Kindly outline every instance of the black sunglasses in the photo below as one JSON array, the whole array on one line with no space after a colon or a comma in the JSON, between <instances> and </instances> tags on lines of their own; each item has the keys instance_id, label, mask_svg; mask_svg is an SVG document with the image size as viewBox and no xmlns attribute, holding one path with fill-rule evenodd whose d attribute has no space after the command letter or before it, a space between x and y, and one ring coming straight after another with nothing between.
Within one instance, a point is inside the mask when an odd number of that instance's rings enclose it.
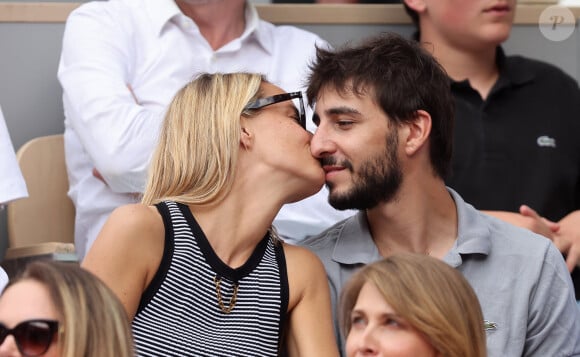
<instances>
[{"instance_id":1,"label":"black sunglasses","mask_svg":"<svg viewBox=\"0 0 580 357\"><path fill-rule=\"evenodd\" d=\"M279 94L264 98L261 98L247 104L244 110L253 110L260 109L267 106L281 102L290 100L295 99L299 99L300 106L299 119L299 124L306 130L306 117L305 110L302 93L300 92L292 92L288 93Z\"/></svg>"},{"instance_id":2,"label":"black sunglasses","mask_svg":"<svg viewBox=\"0 0 580 357\"><path fill-rule=\"evenodd\" d=\"M8 335L12 335L21 354L28 357L39 356L45 353L51 345L58 330L58 321L37 319L38 320L29 320L21 322L15 327L13 329L9 329L1 323L0 326L0 345L3 344Z\"/></svg>"}]
</instances>

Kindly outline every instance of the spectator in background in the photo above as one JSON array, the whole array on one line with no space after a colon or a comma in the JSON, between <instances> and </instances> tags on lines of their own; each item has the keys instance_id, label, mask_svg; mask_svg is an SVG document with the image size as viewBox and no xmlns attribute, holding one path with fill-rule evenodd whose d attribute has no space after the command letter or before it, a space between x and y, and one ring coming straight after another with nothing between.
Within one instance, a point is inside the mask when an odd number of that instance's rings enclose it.
<instances>
[{"instance_id":1,"label":"spectator in background","mask_svg":"<svg viewBox=\"0 0 580 357\"><path fill-rule=\"evenodd\" d=\"M347 278L364 265L399 252L426 254L441 259L461 272L472 286L479 299L484 318L497 326L487 332L487 349L490 356L570 356L580 353L580 313L574 300L572 283L561 255L549 240L528 230L517 227L480 212L464 201L459 194L445 186L444 179L451 163L454 109L449 80L445 72L432 56L417 43L394 34L388 34L372 38L356 46L335 51L319 50L309 79L308 96L311 103L315 102L314 122L319 125L311 141L312 152L322 163L330 193L329 202L337 209L356 208L360 210L357 215L336 224L318 236L306 239L303 243L317 253L325 265L334 302Z\"/></svg>"},{"instance_id":2,"label":"spectator in background","mask_svg":"<svg viewBox=\"0 0 580 357\"><path fill-rule=\"evenodd\" d=\"M139 356L181 355L198 356L278 356L280 347L288 348L288 356L336 356L337 350L333 340L329 294L323 267L315 255L304 248L283 244L271 227L273 219L284 204L302 199L320 190L325 177L320 164L310 153L311 134L306 129L306 120L301 92L286 93L257 74L238 73L234 74L203 74L180 90L170 105L162 129L142 203L123 206L113 212L82 264L104 280L120 297L131 319ZM300 110L292 103L296 100Z\"/></svg>"},{"instance_id":3,"label":"spectator in background","mask_svg":"<svg viewBox=\"0 0 580 357\"><path fill-rule=\"evenodd\" d=\"M3 291L4 287L8 284L9 280L9 278L7 274L4 269L0 267L0 293Z\"/></svg>"},{"instance_id":4,"label":"spectator in background","mask_svg":"<svg viewBox=\"0 0 580 357\"><path fill-rule=\"evenodd\" d=\"M456 116L451 175L446 179L446 183L477 208L513 224L530 229L551 239L567 258L567 265L575 282L576 298L580 300L580 270L575 268L580 262L580 117L580 91L576 81L559 69L549 64L519 56L506 56L501 45L510 35L516 8L516 0L493 3L487 1L405 0L405 6L418 28L417 39L444 67L452 81L451 89L456 103Z\"/></svg>"},{"instance_id":5,"label":"spectator in background","mask_svg":"<svg viewBox=\"0 0 580 357\"><path fill-rule=\"evenodd\" d=\"M134 356L133 351L131 331L124 309L111 290L91 274L73 263L63 263L47 261L31 262L25 269L21 276L11 281L0 297L0 357L10 356L85 357L101 357L105 356L126 357Z\"/></svg>"},{"instance_id":6,"label":"spectator in background","mask_svg":"<svg viewBox=\"0 0 580 357\"><path fill-rule=\"evenodd\" d=\"M553 0L554 3L558 3L558 5L565 6L579 6L580 4L580 0L562 0L556 1L558 0Z\"/></svg>"},{"instance_id":7,"label":"spectator in background","mask_svg":"<svg viewBox=\"0 0 580 357\"><path fill-rule=\"evenodd\" d=\"M275 26L259 19L255 6L245 0L209 1L177 0L111 0L86 3L72 12L67 21L58 76L64 91L65 128L64 139L70 186L69 194L76 207L75 245L79 259L83 258L113 209L125 204L138 202L145 183L146 173L166 107L175 93L197 74L203 72L232 72L245 71L265 74L273 83L287 90L299 90L307 73L307 65L314 53L316 45L327 47L326 42L314 34L289 26ZM291 242L322 230L325 226L346 216L330 207L325 199L327 195L323 192L306 200L283 207L275 222L280 234Z\"/></svg>"},{"instance_id":8,"label":"spectator in background","mask_svg":"<svg viewBox=\"0 0 580 357\"><path fill-rule=\"evenodd\" d=\"M307 3L330 4L396 4L400 3L400 0L272 0L272 3L282 3L280 4L288 3L292 4L299 3Z\"/></svg>"},{"instance_id":9,"label":"spectator in background","mask_svg":"<svg viewBox=\"0 0 580 357\"><path fill-rule=\"evenodd\" d=\"M5 204L13 200L23 198L28 196L27 188L15 155L15 152L1 108L0 109L0 195L0 210L3 210ZM0 293L8 282L8 276L4 270L0 267Z\"/></svg>"},{"instance_id":10,"label":"spectator in background","mask_svg":"<svg viewBox=\"0 0 580 357\"><path fill-rule=\"evenodd\" d=\"M25 182L16 159L15 152L1 108L0 109L0 193L0 208L10 201L28 196L28 194Z\"/></svg>"},{"instance_id":11,"label":"spectator in background","mask_svg":"<svg viewBox=\"0 0 580 357\"><path fill-rule=\"evenodd\" d=\"M438 259L423 255L407 253L393 255L383 260L367 265L356 273L345 286L341 294L339 315L341 330L346 337L346 355L350 357L366 355L396 356L405 356L486 357L485 329L492 326L485 326L477 296L465 278L457 271Z\"/></svg>"}]
</instances>

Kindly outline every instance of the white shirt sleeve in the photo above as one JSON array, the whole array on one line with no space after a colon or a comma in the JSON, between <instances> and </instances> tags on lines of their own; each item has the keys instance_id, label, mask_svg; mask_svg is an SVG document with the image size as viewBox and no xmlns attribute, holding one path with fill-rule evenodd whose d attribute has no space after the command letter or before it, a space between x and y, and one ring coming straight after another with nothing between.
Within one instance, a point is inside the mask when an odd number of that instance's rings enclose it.
<instances>
[{"instance_id":1,"label":"white shirt sleeve","mask_svg":"<svg viewBox=\"0 0 580 357\"><path fill-rule=\"evenodd\" d=\"M9 278L6 272L0 267L0 293L2 292L8 283L9 282Z\"/></svg>"},{"instance_id":2,"label":"white shirt sleeve","mask_svg":"<svg viewBox=\"0 0 580 357\"><path fill-rule=\"evenodd\" d=\"M27 188L15 155L14 148L12 144L1 108L0 109L0 205L10 201L28 196Z\"/></svg>"},{"instance_id":3,"label":"white shirt sleeve","mask_svg":"<svg viewBox=\"0 0 580 357\"><path fill-rule=\"evenodd\" d=\"M84 6L71 14L67 22L63 40L63 48L57 76L63 88L63 99L67 123L77 134L94 165L111 189L116 192L142 192L151 155L156 143L158 130L151 130L162 123L162 110L143 106L133 94L130 85L132 59L135 55L132 51L137 44L132 42L130 27L112 13L103 8L99 11L89 6Z\"/></svg>"}]
</instances>

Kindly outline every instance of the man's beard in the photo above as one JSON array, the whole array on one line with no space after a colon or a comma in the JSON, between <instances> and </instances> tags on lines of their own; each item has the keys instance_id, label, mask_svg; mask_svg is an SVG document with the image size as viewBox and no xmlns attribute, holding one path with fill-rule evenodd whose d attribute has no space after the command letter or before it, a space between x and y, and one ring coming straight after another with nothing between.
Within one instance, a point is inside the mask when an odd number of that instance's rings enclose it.
<instances>
[{"instance_id":1,"label":"man's beard","mask_svg":"<svg viewBox=\"0 0 580 357\"><path fill-rule=\"evenodd\" d=\"M347 161L339 163L353 173L353 186L349 191L342 193L332 193L333 184L327 183L330 192L329 199L329 203L335 208L340 210L353 209L363 210L372 208L383 202L390 202L396 195L401 185L403 176L397 154L398 142L397 132L394 129L387 138L385 151L362 164L358 174L355 173L352 164ZM334 159L330 157L322 160L322 164L331 164Z\"/></svg>"}]
</instances>

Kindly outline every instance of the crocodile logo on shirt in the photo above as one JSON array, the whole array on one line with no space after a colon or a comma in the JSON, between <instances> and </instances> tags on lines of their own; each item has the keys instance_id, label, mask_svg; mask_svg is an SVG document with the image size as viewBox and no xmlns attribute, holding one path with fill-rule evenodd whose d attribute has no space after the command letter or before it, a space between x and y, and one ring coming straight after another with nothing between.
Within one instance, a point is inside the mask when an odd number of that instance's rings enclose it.
<instances>
[{"instance_id":1,"label":"crocodile logo on shirt","mask_svg":"<svg viewBox=\"0 0 580 357\"><path fill-rule=\"evenodd\" d=\"M556 140L546 135L545 135L537 138L537 143L539 147L549 147L556 148Z\"/></svg>"},{"instance_id":2,"label":"crocodile logo on shirt","mask_svg":"<svg viewBox=\"0 0 580 357\"><path fill-rule=\"evenodd\" d=\"M488 331L489 330L496 330L497 328L497 323L488 320L484 320L484 330Z\"/></svg>"}]
</instances>

